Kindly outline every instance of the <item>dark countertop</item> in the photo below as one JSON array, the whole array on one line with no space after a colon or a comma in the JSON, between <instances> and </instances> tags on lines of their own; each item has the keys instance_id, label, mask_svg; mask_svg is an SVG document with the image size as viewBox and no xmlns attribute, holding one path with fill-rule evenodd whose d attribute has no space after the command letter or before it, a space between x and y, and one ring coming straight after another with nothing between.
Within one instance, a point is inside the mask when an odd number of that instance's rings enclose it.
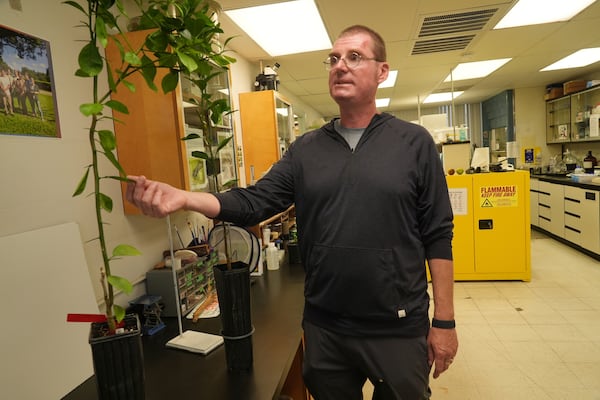
<instances>
[{"instance_id":1,"label":"dark countertop","mask_svg":"<svg viewBox=\"0 0 600 400\"><path fill-rule=\"evenodd\" d=\"M559 175L549 175L541 174L539 175L535 174L530 177L535 178L542 181L576 187L583 188L583 189L600 191L600 184L597 184L589 182L584 183L572 181L570 177Z\"/></svg>"},{"instance_id":2,"label":"dark countertop","mask_svg":"<svg viewBox=\"0 0 600 400\"><path fill-rule=\"evenodd\" d=\"M177 318L162 318L167 327L154 335L142 337L145 363L146 400L178 399L183 400L200 398L214 400L263 400L276 398L289 369L291 361L299 345L302 333L301 322L303 307L304 270L300 264L284 265L278 270L265 270L263 277L252 277L251 296L252 322L255 328L253 336L253 369L247 373L229 373L226 366L224 345L205 356L166 347L167 342L179 334ZM97 399L95 379L93 375L66 396L64 400L84 400ZM221 328L220 318L201 319L196 323L183 318L183 330L196 330L204 332L218 334Z\"/></svg>"}]
</instances>

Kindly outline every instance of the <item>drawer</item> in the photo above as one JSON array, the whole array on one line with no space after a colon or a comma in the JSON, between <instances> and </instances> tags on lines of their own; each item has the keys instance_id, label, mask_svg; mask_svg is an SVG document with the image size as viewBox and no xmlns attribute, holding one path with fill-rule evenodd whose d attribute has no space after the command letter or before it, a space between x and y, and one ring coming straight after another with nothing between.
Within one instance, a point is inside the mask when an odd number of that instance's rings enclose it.
<instances>
[{"instance_id":1,"label":"drawer","mask_svg":"<svg viewBox=\"0 0 600 400\"><path fill-rule=\"evenodd\" d=\"M550 206L551 202L551 196L547 193L543 192L539 192L538 195L538 202L539 204L543 204L547 206Z\"/></svg>"},{"instance_id":2,"label":"drawer","mask_svg":"<svg viewBox=\"0 0 600 400\"><path fill-rule=\"evenodd\" d=\"M575 244L580 245L581 237L581 233L567 228L565 228L564 235L564 239L565 239Z\"/></svg>"},{"instance_id":3,"label":"drawer","mask_svg":"<svg viewBox=\"0 0 600 400\"><path fill-rule=\"evenodd\" d=\"M545 218L540 214L539 221L539 227L549 232L552 232L552 228L553 229L551 221Z\"/></svg>"},{"instance_id":4,"label":"drawer","mask_svg":"<svg viewBox=\"0 0 600 400\"><path fill-rule=\"evenodd\" d=\"M564 209L565 213L572 213L581 216L582 212L582 210L581 201L568 197L567 198L565 194L564 205Z\"/></svg>"},{"instance_id":5,"label":"drawer","mask_svg":"<svg viewBox=\"0 0 600 400\"><path fill-rule=\"evenodd\" d=\"M538 214L540 217L544 217L548 219L551 219L552 216L551 209L550 207L541 203L540 203L538 207Z\"/></svg>"},{"instance_id":6,"label":"drawer","mask_svg":"<svg viewBox=\"0 0 600 400\"><path fill-rule=\"evenodd\" d=\"M582 221L580 217L576 215L569 214L565 212L564 221L565 228L569 227L570 228L577 230L581 232L582 228ZM565 233L567 230L566 228Z\"/></svg>"}]
</instances>

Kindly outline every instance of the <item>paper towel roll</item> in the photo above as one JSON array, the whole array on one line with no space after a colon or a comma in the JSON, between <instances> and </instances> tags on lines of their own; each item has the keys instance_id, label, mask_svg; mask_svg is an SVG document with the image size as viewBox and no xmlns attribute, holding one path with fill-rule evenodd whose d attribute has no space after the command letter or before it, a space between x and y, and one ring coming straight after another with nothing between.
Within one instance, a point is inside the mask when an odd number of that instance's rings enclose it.
<instances>
[{"instance_id":1,"label":"paper towel roll","mask_svg":"<svg viewBox=\"0 0 600 400\"><path fill-rule=\"evenodd\" d=\"M590 137L596 137L600 136L600 114L591 114L590 117L589 121L590 125Z\"/></svg>"}]
</instances>

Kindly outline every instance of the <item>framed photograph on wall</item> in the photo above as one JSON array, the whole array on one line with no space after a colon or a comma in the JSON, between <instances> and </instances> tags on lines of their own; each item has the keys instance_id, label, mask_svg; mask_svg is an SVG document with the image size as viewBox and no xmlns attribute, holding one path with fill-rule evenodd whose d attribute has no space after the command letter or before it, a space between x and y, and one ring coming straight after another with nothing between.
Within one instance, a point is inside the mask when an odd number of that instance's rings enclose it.
<instances>
[{"instance_id":1,"label":"framed photograph on wall","mask_svg":"<svg viewBox=\"0 0 600 400\"><path fill-rule=\"evenodd\" d=\"M50 46L48 41L14 30L6 26L0 25L0 134L36 136L60 138L60 130L56 100Z\"/></svg>"}]
</instances>

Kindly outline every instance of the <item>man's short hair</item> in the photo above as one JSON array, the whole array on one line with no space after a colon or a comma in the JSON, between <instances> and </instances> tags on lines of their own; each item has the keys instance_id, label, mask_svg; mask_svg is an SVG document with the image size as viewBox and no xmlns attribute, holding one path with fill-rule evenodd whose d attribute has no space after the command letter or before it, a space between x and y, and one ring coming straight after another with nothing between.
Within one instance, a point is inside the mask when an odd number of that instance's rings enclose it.
<instances>
[{"instance_id":1,"label":"man's short hair","mask_svg":"<svg viewBox=\"0 0 600 400\"><path fill-rule=\"evenodd\" d=\"M373 43L373 48L374 58L378 61L382 62L387 61L387 56L386 52L385 43L381 35L372 29L366 26L362 25L353 25L346 28L339 34L338 38L349 35L354 34L361 33L365 33L369 35L372 39Z\"/></svg>"}]
</instances>

